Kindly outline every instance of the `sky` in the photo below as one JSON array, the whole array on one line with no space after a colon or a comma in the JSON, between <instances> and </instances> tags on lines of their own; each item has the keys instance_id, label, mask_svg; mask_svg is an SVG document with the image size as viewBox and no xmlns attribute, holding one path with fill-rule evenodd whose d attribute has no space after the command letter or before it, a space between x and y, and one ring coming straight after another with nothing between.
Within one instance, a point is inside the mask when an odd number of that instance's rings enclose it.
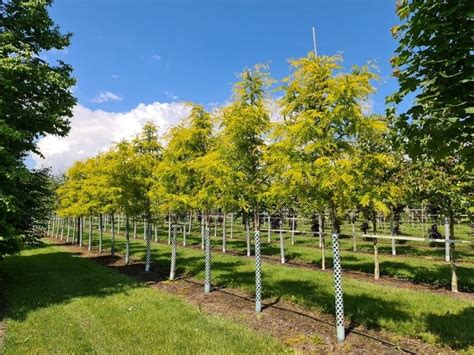
<instances>
[{"instance_id":1,"label":"sky","mask_svg":"<svg viewBox=\"0 0 474 355\"><path fill-rule=\"evenodd\" d=\"M44 53L42 57L49 61L62 60L72 65L77 82L72 91L78 100L71 122L71 131L68 137L62 138L47 136L38 141L45 160L33 155L26 160L30 167L51 166L54 173L64 172L75 160L86 158L106 149L114 142L133 136L147 120L155 121L161 134L188 114L187 101L198 103L209 109L223 105L230 99L232 86L239 72L258 63L268 63L273 78L280 80L290 73L288 59L304 56L313 48L312 25L316 28L318 55L342 54L344 68L375 62L379 69L380 80L374 83L377 91L370 101L373 113L384 113L385 97L398 88L389 63L397 44L390 34L390 28L398 22L395 12L395 0L184 0L56 0L49 12L63 32L73 32L72 44L66 50Z\"/></svg>"}]
</instances>

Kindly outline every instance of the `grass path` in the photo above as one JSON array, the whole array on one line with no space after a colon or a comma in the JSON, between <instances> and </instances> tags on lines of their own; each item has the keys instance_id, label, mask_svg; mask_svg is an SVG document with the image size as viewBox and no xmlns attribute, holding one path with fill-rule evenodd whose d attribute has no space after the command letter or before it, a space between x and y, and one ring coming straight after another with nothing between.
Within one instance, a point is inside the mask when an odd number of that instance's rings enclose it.
<instances>
[{"instance_id":1,"label":"grass path","mask_svg":"<svg viewBox=\"0 0 474 355\"><path fill-rule=\"evenodd\" d=\"M52 246L45 246L41 248L24 251L21 255L8 257L0 263L0 281L8 304L5 322L6 330L3 353L9 354L26 353L144 353L242 353L251 348L253 352L266 353L282 352L286 349L271 338L257 334L241 326L223 319L202 314L198 309L173 296L147 288L143 284L105 268L89 260L83 259Z\"/></svg>"}]
</instances>

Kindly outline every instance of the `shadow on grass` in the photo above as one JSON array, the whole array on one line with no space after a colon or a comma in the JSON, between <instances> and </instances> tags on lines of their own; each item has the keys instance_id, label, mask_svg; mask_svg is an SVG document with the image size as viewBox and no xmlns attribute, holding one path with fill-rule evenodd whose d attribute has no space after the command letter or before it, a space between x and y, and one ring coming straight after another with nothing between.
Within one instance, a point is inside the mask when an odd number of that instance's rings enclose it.
<instances>
[{"instance_id":1,"label":"shadow on grass","mask_svg":"<svg viewBox=\"0 0 474 355\"><path fill-rule=\"evenodd\" d=\"M45 245L36 248L37 252L32 249L28 250L34 254L18 255L8 257L0 263L0 278L7 302L7 317L17 320L24 320L31 311L41 308L69 302L76 298L87 297L98 297L102 298L112 294L126 292L137 287L143 287L143 284L117 274L110 270L104 269L92 261L80 258L77 254L65 252L48 252ZM99 256L104 259L107 256Z\"/></svg>"}]
</instances>

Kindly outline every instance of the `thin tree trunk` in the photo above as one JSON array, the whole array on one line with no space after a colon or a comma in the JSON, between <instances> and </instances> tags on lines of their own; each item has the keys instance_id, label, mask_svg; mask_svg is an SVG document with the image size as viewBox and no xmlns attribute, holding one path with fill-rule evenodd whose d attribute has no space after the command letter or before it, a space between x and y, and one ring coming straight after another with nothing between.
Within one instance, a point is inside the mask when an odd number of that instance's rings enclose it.
<instances>
[{"instance_id":1,"label":"thin tree trunk","mask_svg":"<svg viewBox=\"0 0 474 355\"><path fill-rule=\"evenodd\" d=\"M223 216L223 221L222 238L222 250L224 254L226 251L226 214L224 211Z\"/></svg>"},{"instance_id":2,"label":"thin tree trunk","mask_svg":"<svg viewBox=\"0 0 474 355\"><path fill-rule=\"evenodd\" d=\"M251 256L251 252L250 235L250 223L248 215L246 215L246 238L247 252L247 256Z\"/></svg>"},{"instance_id":3,"label":"thin tree trunk","mask_svg":"<svg viewBox=\"0 0 474 355\"><path fill-rule=\"evenodd\" d=\"M130 244L129 221L129 217L127 213L125 216L126 220L125 230L126 244L125 262L125 266L129 264Z\"/></svg>"},{"instance_id":4,"label":"thin tree trunk","mask_svg":"<svg viewBox=\"0 0 474 355\"><path fill-rule=\"evenodd\" d=\"M111 227L112 231L111 244L111 256L115 256L115 220L113 212L111 215Z\"/></svg>"}]
</instances>

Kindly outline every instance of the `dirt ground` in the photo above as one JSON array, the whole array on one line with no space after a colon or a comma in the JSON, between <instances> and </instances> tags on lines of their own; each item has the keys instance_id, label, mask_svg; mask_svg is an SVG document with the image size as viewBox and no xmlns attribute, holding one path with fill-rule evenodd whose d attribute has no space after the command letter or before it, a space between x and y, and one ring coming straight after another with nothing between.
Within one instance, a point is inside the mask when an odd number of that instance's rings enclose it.
<instances>
[{"instance_id":1,"label":"dirt ground","mask_svg":"<svg viewBox=\"0 0 474 355\"><path fill-rule=\"evenodd\" d=\"M332 315L307 310L277 298L263 300L264 308L261 314L257 315L254 311L254 302L250 295L240 290L215 285L211 293L205 295L203 283L191 277L180 276L174 281L168 281L169 270L152 268L149 273L144 273L144 262L132 258L130 265L124 265L123 257L117 254L114 258L109 255L99 255L96 251L89 252L85 249L53 239L48 239L53 243L58 244L72 252L80 253L82 257L89 258L128 276L144 282L149 286L179 297L199 307L202 312L230 319L258 332L270 335L299 353L377 353L390 354L399 352L418 353L455 353L449 349L426 344L418 340L406 338L383 331L368 330L362 327L346 324L346 341L339 345L335 338L335 321Z\"/></svg>"}]
</instances>

